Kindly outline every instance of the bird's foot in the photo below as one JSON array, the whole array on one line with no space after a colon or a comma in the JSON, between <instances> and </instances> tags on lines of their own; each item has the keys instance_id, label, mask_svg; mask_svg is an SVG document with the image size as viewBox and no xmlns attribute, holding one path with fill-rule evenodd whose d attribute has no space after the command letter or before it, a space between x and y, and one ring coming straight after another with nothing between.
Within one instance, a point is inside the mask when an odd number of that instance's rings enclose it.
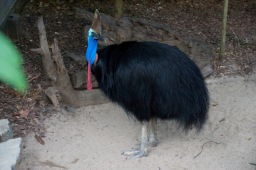
<instances>
[{"instance_id":1,"label":"bird's foot","mask_svg":"<svg viewBox=\"0 0 256 170\"><path fill-rule=\"evenodd\" d=\"M147 157L148 153L147 155L147 149L141 150L143 149L134 149L130 151L122 152L122 155L129 156L133 156L133 158L136 158Z\"/></svg>"}]
</instances>

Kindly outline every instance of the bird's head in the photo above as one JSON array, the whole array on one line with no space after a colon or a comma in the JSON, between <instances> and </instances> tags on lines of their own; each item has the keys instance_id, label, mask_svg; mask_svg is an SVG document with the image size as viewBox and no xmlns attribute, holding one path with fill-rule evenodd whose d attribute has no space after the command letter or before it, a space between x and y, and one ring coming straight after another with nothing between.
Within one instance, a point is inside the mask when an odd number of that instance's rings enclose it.
<instances>
[{"instance_id":1,"label":"bird's head","mask_svg":"<svg viewBox=\"0 0 256 170\"><path fill-rule=\"evenodd\" d=\"M101 34L102 30L100 14L98 10L95 11L95 12L93 21L91 27L88 32L88 44L86 52L86 59L88 63L88 71L87 88L88 90L92 90L91 69L91 65L97 62L98 58L97 51L98 42L99 40L103 40L103 38Z\"/></svg>"},{"instance_id":2,"label":"bird's head","mask_svg":"<svg viewBox=\"0 0 256 170\"><path fill-rule=\"evenodd\" d=\"M98 10L95 11L95 12L93 21L91 27L88 32L88 44L86 52L86 59L88 63L88 64L92 65L93 63L97 62L96 51L97 51L98 41L100 41L104 40L104 39L101 33L102 33L102 29L101 22L100 14Z\"/></svg>"}]
</instances>

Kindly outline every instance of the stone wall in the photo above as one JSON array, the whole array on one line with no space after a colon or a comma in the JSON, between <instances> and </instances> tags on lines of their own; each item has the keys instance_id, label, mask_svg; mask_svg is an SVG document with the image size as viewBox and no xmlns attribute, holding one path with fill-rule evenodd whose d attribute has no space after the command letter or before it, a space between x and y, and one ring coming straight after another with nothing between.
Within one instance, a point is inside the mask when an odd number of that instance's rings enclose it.
<instances>
[{"instance_id":1,"label":"stone wall","mask_svg":"<svg viewBox=\"0 0 256 170\"><path fill-rule=\"evenodd\" d=\"M20 149L22 139L21 138L17 138L13 139L13 132L8 120L6 119L1 119L0 122L0 169L7 170L14 170L17 162L19 160L21 148Z\"/></svg>"}]
</instances>

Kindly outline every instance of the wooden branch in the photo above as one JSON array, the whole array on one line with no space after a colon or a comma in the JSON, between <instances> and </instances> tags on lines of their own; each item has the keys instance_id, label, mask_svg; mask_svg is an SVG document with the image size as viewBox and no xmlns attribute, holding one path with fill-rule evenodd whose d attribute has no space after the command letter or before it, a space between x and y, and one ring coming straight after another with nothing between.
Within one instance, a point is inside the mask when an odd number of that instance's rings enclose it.
<instances>
[{"instance_id":1,"label":"wooden branch","mask_svg":"<svg viewBox=\"0 0 256 170\"><path fill-rule=\"evenodd\" d=\"M44 25L43 18L44 17L40 16L37 23L37 28L38 26L39 31L40 47L44 55L43 55L42 59L44 67L44 72L45 70L46 75L50 80L55 81L56 79L56 70L53 68L55 68L54 63L52 59L48 44L47 38L46 35L45 27Z\"/></svg>"},{"instance_id":2,"label":"wooden branch","mask_svg":"<svg viewBox=\"0 0 256 170\"><path fill-rule=\"evenodd\" d=\"M30 49L30 51L37 53L41 55L43 55L43 52L41 48L36 48L38 49Z\"/></svg>"},{"instance_id":3,"label":"wooden branch","mask_svg":"<svg viewBox=\"0 0 256 170\"><path fill-rule=\"evenodd\" d=\"M49 49L48 43L47 41L45 27L43 21L43 17L39 17L37 26L38 26L40 41L40 48L30 50L42 54L43 65L46 75L51 81L52 88L56 90L60 96L61 101L62 103L70 105L74 107L80 107L84 106L93 105L109 102L109 101L103 94L99 89L94 90L90 91L77 91L73 89L68 72L64 64L62 56L59 49L57 39L54 39L54 42L52 46L52 53ZM58 106L57 97L51 94L52 100L56 106Z\"/></svg>"},{"instance_id":4,"label":"wooden branch","mask_svg":"<svg viewBox=\"0 0 256 170\"><path fill-rule=\"evenodd\" d=\"M52 57L54 61L54 65L56 72L56 81L54 85L58 87L58 88L61 92L66 91L70 92L74 91L74 90L71 83L70 78L67 71L62 58L58 45L58 41L54 38L54 44L52 46Z\"/></svg>"},{"instance_id":5,"label":"wooden branch","mask_svg":"<svg viewBox=\"0 0 256 170\"><path fill-rule=\"evenodd\" d=\"M68 73L63 62L61 54L59 50L58 43L56 39L54 39L54 43L52 46L53 59L54 59L57 72L57 78L56 85L61 95L61 102L68 104L74 107L81 107L83 106L94 105L109 102L107 99L99 89L97 89L90 91L75 91L72 86Z\"/></svg>"},{"instance_id":6,"label":"wooden branch","mask_svg":"<svg viewBox=\"0 0 256 170\"><path fill-rule=\"evenodd\" d=\"M54 87L50 87L46 89L45 92L45 93L49 98L52 102L55 107L55 108L59 109L60 108L59 101L57 96L57 92L58 92Z\"/></svg>"}]
</instances>

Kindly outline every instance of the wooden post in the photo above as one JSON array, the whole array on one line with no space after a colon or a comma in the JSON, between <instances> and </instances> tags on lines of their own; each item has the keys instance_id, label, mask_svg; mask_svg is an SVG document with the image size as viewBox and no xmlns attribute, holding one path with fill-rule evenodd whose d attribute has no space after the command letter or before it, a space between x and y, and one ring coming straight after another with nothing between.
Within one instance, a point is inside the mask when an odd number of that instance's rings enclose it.
<instances>
[{"instance_id":1,"label":"wooden post","mask_svg":"<svg viewBox=\"0 0 256 170\"><path fill-rule=\"evenodd\" d=\"M220 55L220 59L221 61L224 57L225 53L225 49L226 35L227 18L228 8L228 0L224 0L224 9L223 16L222 31L221 40Z\"/></svg>"},{"instance_id":2,"label":"wooden post","mask_svg":"<svg viewBox=\"0 0 256 170\"><path fill-rule=\"evenodd\" d=\"M123 12L123 0L114 0L115 10L115 17L117 20L122 16Z\"/></svg>"}]
</instances>

